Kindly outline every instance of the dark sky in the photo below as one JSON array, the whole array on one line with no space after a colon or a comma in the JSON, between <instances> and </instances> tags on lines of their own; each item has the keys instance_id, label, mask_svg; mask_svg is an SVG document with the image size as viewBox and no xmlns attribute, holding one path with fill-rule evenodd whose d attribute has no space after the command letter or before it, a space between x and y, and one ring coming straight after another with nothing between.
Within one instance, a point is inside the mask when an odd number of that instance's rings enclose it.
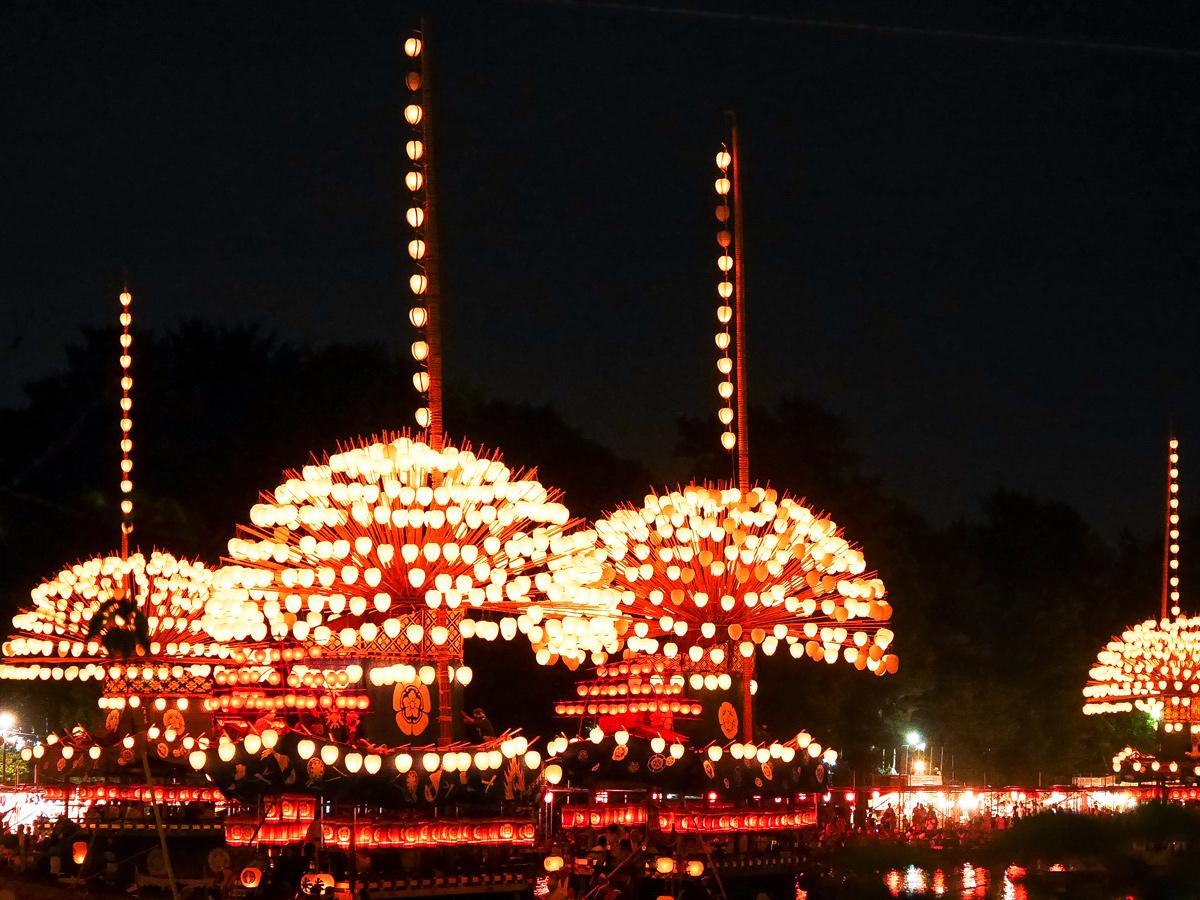
<instances>
[{"instance_id":1,"label":"dark sky","mask_svg":"<svg viewBox=\"0 0 1200 900\"><path fill-rule=\"evenodd\" d=\"M436 20L448 375L512 400L553 404L576 426L627 455L667 458L677 415L714 413L712 167L725 107L736 106L744 123L751 391L756 402L803 391L847 419L871 470L925 513L946 521L1001 484L1072 502L1109 536L1126 524L1148 533L1159 519L1163 438L1169 421L1196 437L1200 195L1200 33L1192 7L1114 3L961 3L909 4L742 4L738 8L863 23L1169 47L1192 52L1149 53L1035 42L1008 42L532 2L444 4ZM284 335L311 340L380 338L405 343L402 241L402 36L416 13L401 3L32 3L7 5L1 14L0 289L4 307L0 403L21 403L20 385L63 364L63 347L81 325L108 322L123 269L128 269L142 324L167 325L183 317L262 322Z\"/></svg>"}]
</instances>

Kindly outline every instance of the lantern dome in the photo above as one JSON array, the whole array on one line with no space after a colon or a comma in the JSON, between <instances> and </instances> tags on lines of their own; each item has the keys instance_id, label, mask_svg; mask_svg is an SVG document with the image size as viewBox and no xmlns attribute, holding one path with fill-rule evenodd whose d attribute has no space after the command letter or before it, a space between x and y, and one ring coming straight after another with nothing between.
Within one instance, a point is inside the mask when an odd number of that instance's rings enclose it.
<instances>
[{"instance_id":1,"label":"lantern dome","mask_svg":"<svg viewBox=\"0 0 1200 900\"><path fill-rule=\"evenodd\" d=\"M374 648L379 655L404 657L456 644L464 638L511 639L520 631L550 655L582 660L590 653L605 654L618 648L617 621L603 591L581 589L602 575L603 559L594 531L579 528L556 490L543 487L533 471L510 469L498 454L451 446L433 447L423 439L404 433L354 441L301 469L286 472L284 481L250 510L250 521L229 544L230 564L219 573L218 588L204 624L223 639L290 641L320 649L323 655L364 655Z\"/></svg>"},{"instance_id":2,"label":"lantern dome","mask_svg":"<svg viewBox=\"0 0 1200 900\"><path fill-rule=\"evenodd\" d=\"M862 551L849 542L832 519L773 489L759 486L746 491L711 485L693 485L646 496L642 505L623 507L596 523L596 532L609 560L610 589L617 595L620 612L632 622L624 645L633 652L662 655L719 672L737 666L760 650L769 655L785 645L796 658L803 656L832 663L839 659L881 675L897 670L897 657L888 651L894 634L884 624L892 614L883 582L868 571Z\"/></svg>"},{"instance_id":3,"label":"lantern dome","mask_svg":"<svg viewBox=\"0 0 1200 900\"><path fill-rule=\"evenodd\" d=\"M36 586L31 592L31 603L13 616L13 633L2 646L6 662L0 666L0 678L106 679L117 657L127 657L139 669L149 665L206 664L230 656L230 648L207 632L200 622L212 591L213 570L200 563L159 551L148 554L110 555L79 562ZM114 654L115 642L109 632L119 632L138 645Z\"/></svg>"}]
</instances>

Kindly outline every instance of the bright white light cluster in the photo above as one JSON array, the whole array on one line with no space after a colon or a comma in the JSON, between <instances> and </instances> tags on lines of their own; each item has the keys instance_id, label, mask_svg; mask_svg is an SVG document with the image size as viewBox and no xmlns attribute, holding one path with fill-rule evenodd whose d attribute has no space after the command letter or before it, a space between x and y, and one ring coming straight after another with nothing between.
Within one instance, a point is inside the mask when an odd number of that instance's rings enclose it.
<instances>
[{"instance_id":1,"label":"bright white light cluster","mask_svg":"<svg viewBox=\"0 0 1200 900\"><path fill-rule=\"evenodd\" d=\"M381 638L445 645L455 627L461 636L511 639L520 631L545 651L542 662L559 655L580 659L616 642L612 613L587 604L604 600L603 591L580 592L580 584L602 573L602 560L592 531L576 529L557 492L548 490L530 474L510 469L499 458L452 447L437 450L420 440L402 437L358 443L293 473L251 510L251 521L228 546L234 564L220 571L219 590L205 620L206 627L228 639L293 639L343 653ZM447 612L446 624L429 624L428 612ZM503 615L498 622L480 617L492 612ZM550 601L542 608L533 602L540 595Z\"/></svg>"},{"instance_id":2,"label":"bright white light cluster","mask_svg":"<svg viewBox=\"0 0 1200 900\"><path fill-rule=\"evenodd\" d=\"M879 674L896 671L898 659L887 651L894 634L880 624L892 615L882 580L867 573L863 554L842 536L835 522L774 489L756 487L744 494L735 488L691 486L667 493L647 495L641 508L623 507L595 525L601 542L611 561L610 587L633 628L625 643L632 650L721 668L753 655L757 646L769 655L786 643L792 655L835 662L839 659Z\"/></svg>"},{"instance_id":3,"label":"bright white light cluster","mask_svg":"<svg viewBox=\"0 0 1200 900\"><path fill-rule=\"evenodd\" d=\"M99 640L87 638L90 621L103 604L131 589L148 623L151 656L175 658L224 657L230 651L201 627L201 618L212 589L213 571L201 564L156 551L147 556L136 552L123 561L119 556L98 557L76 564L34 588L31 593L32 605L12 618L15 634L2 646L5 657L40 657L84 662L108 657ZM74 677L105 677L106 671L88 670L94 674L85 676L81 667ZM0 677L11 677L12 666L0 668Z\"/></svg>"}]
</instances>

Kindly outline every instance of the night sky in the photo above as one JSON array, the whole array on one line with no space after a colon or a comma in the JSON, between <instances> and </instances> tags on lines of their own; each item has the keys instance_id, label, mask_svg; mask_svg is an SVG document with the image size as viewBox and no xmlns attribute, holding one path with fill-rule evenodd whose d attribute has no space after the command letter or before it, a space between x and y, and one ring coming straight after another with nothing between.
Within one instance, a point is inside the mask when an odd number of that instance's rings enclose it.
<instances>
[{"instance_id":1,"label":"night sky","mask_svg":"<svg viewBox=\"0 0 1200 900\"><path fill-rule=\"evenodd\" d=\"M970 513L980 496L1002 484L1073 503L1110 538L1126 526L1151 534L1160 516L1164 436L1172 420L1183 436L1185 504L1189 455L1200 472L1198 370L1200 262L1200 33L1193 8L1143 21L1136 3L931 3L920 13L878 3L742 4L760 12L918 29L866 31L778 21L530 2L450 5L435 18L448 377L514 401L551 404L588 435L670 474L676 416L715 413L713 166L725 108L736 107L744 124L751 395L756 402L803 392L847 419L869 470L937 522ZM108 323L126 270L142 326L168 326L183 318L256 322L297 340L380 339L405 347L402 39L419 12L400 3L104 3L8 4L0 15L2 110L0 404L22 403L21 385L64 364L63 348L82 326ZM920 33L925 28L1084 41L994 41ZM1089 47L1087 41L1179 49L1169 53Z\"/></svg>"}]
</instances>

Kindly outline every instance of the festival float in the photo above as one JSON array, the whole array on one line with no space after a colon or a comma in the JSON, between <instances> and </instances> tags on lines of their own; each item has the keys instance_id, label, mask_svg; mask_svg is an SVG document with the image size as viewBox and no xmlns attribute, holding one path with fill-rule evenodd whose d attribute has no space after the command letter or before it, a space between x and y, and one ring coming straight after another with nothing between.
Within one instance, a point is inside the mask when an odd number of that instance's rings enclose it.
<instances>
[{"instance_id":1,"label":"festival float","mask_svg":"<svg viewBox=\"0 0 1200 900\"><path fill-rule=\"evenodd\" d=\"M640 505L624 505L595 524L606 558L605 589L626 622L623 658L605 661L554 711L571 725L548 745L546 809L553 828L544 865L552 880L593 873L598 857L589 847L633 838L623 851L608 845L608 879L652 880L661 894L685 889L687 880L795 872L804 831L817 823L817 802L838 755L806 732L777 740L754 726L756 658L781 652L831 664L843 662L878 675L896 672L885 587L831 518L782 491L750 482L745 361L745 291L737 124L731 117L729 140L717 154L718 296L716 345L722 447L731 454L736 476L730 483L696 484L648 494Z\"/></svg>"},{"instance_id":2,"label":"festival float","mask_svg":"<svg viewBox=\"0 0 1200 900\"><path fill-rule=\"evenodd\" d=\"M77 683L98 688L99 721L57 730L21 753L34 769L35 788L23 800L48 818L64 817L79 826L78 837L49 861L52 869L72 878L103 870L105 849L129 850L157 834L159 846L132 871L120 872L120 879L177 890L177 881L207 881L223 862L222 851L208 857L209 866L195 861L220 845L220 794L197 773L210 739L211 718L205 708L217 672L234 661L235 651L205 630L200 621L211 594L214 571L203 563L158 550L144 551L129 546L134 529L133 462L132 294L127 290L120 293L120 551L69 565L31 590L30 602L12 618L13 632L3 645L0 679ZM186 878L177 879L166 840L169 835L184 864Z\"/></svg>"},{"instance_id":3,"label":"festival float","mask_svg":"<svg viewBox=\"0 0 1200 900\"><path fill-rule=\"evenodd\" d=\"M602 660L619 647L618 618L604 605L609 594L588 588L604 571L595 533L569 514L559 491L541 485L533 471L510 468L497 453L449 442L443 431L440 320L441 301L427 56L423 34L416 33L403 46L414 67L406 74L407 174L411 309L417 428L350 440L285 475L275 490L263 493L235 535L202 624L209 633L239 648L242 665L217 671L205 709L215 719L214 739L200 761L206 775L234 807L224 821L225 839L238 854L244 885L379 898L450 893L526 890L537 833L543 748L518 730L498 731L466 701L475 674L463 661L463 641L528 640L541 662Z\"/></svg>"},{"instance_id":4,"label":"festival float","mask_svg":"<svg viewBox=\"0 0 1200 900\"><path fill-rule=\"evenodd\" d=\"M1108 642L1099 652L1083 691L1085 715L1125 714L1137 711L1150 715L1158 732L1158 749L1146 752L1127 746L1114 756L1111 768L1124 781L1165 784L1195 783L1200 777L1200 617L1182 615L1180 603L1179 555L1180 549L1179 440L1173 437L1169 440L1160 617L1136 623ZM1170 795L1180 798L1178 789Z\"/></svg>"}]
</instances>

